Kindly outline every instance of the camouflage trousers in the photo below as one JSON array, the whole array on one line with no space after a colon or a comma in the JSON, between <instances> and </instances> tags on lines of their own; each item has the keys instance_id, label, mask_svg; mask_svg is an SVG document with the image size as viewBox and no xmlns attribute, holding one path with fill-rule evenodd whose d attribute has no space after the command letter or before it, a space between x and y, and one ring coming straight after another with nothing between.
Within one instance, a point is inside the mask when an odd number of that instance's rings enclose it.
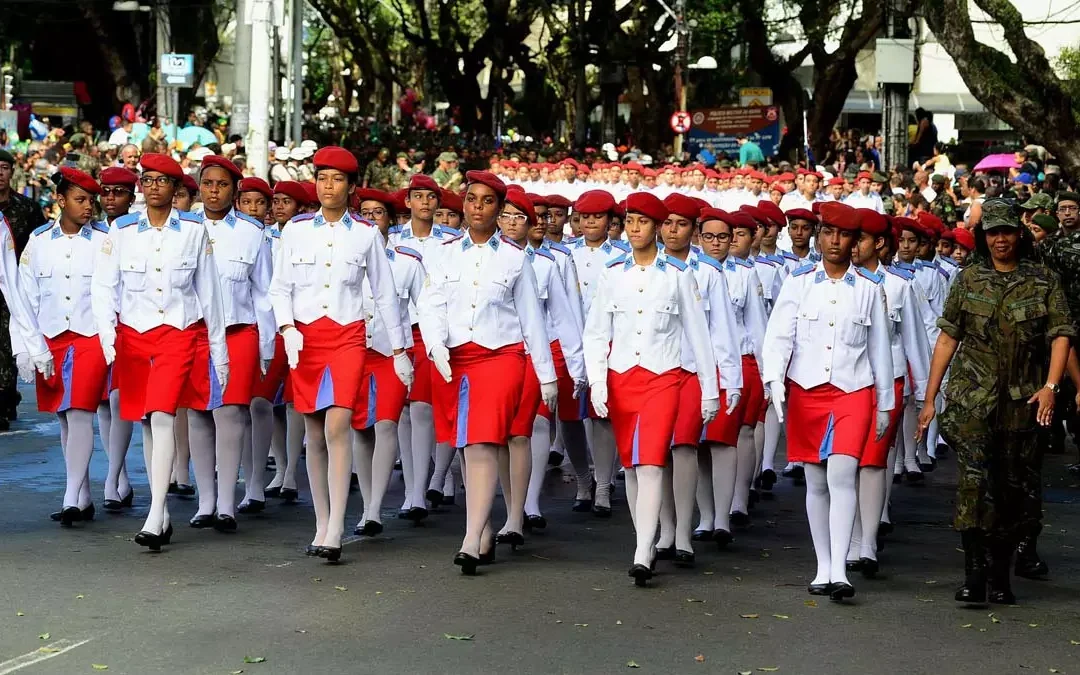
<instances>
[{"instance_id":1,"label":"camouflage trousers","mask_svg":"<svg viewBox=\"0 0 1080 675\"><path fill-rule=\"evenodd\" d=\"M1041 527L1041 470L1044 447L1034 423L1035 407L1023 401L1001 403L1001 407L1006 409L981 420L959 405L948 406L942 415L940 432L956 453L958 478L954 527L958 530L981 529L993 538L1015 542L1022 536L1037 534ZM1031 425L999 424L999 419L1031 419Z\"/></svg>"},{"instance_id":2,"label":"camouflage trousers","mask_svg":"<svg viewBox=\"0 0 1080 675\"><path fill-rule=\"evenodd\" d=\"M5 304L0 301L0 415L6 419L13 419L17 408L21 400L21 395L17 389L17 370L9 339L9 313Z\"/></svg>"}]
</instances>

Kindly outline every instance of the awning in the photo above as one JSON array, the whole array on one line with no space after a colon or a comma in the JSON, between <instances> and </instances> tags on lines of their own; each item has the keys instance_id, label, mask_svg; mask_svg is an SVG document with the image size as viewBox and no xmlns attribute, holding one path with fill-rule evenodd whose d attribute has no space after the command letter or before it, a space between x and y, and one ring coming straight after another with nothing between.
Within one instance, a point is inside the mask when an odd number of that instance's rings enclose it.
<instances>
[{"instance_id":1,"label":"awning","mask_svg":"<svg viewBox=\"0 0 1080 675\"><path fill-rule=\"evenodd\" d=\"M973 114L986 112L985 107L969 93L912 93L909 98L909 110L913 111L917 108L921 107L932 113L961 114ZM846 98L842 112L849 114L880 114L882 110L882 100L877 91L857 90L852 90Z\"/></svg>"}]
</instances>

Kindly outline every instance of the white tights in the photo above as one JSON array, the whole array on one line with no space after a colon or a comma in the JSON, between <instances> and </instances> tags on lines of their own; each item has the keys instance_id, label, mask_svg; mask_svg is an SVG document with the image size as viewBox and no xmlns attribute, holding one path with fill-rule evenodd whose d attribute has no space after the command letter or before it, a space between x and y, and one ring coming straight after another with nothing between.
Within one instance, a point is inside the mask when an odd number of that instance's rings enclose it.
<instances>
[{"instance_id":1,"label":"white tights","mask_svg":"<svg viewBox=\"0 0 1080 675\"><path fill-rule=\"evenodd\" d=\"M847 555L847 560L858 560L865 557L876 561L876 538L886 494L887 485L891 483L883 467L860 467L858 471L856 516Z\"/></svg>"},{"instance_id":2,"label":"white tights","mask_svg":"<svg viewBox=\"0 0 1080 675\"><path fill-rule=\"evenodd\" d=\"M150 483L151 499L149 512L141 530L160 535L168 527L170 520L167 504L167 493L173 470L176 451L175 438L175 416L164 412L153 412L142 423L144 454Z\"/></svg>"},{"instance_id":3,"label":"white tights","mask_svg":"<svg viewBox=\"0 0 1080 675\"><path fill-rule=\"evenodd\" d=\"M658 549L669 548L673 543L677 550L693 552L692 541L692 522L698 477L698 452L696 446L680 445L672 448L672 461L664 468L663 499L660 514L660 533L657 545Z\"/></svg>"},{"instance_id":4,"label":"white tights","mask_svg":"<svg viewBox=\"0 0 1080 675\"><path fill-rule=\"evenodd\" d=\"M374 426L363 430L353 430L353 468L358 476L364 509L358 524L362 526L364 522L369 520L381 523L381 510L384 497L388 488L398 450L398 423L387 420L377 421Z\"/></svg>"},{"instance_id":5,"label":"white tights","mask_svg":"<svg viewBox=\"0 0 1080 675\"><path fill-rule=\"evenodd\" d=\"M184 485L191 485L190 466L190 449L188 409L182 407L176 411L174 428L175 458L173 472L173 482Z\"/></svg>"},{"instance_id":6,"label":"white tights","mask_svg":"<svg viewBox=\"0 0 1080 675\"><path fill-rule=\"evenodd\" d=\"M552 446L551 432L552 426L550 420L539 414L534 421L532 436L530 440L531 456L531 471L529 477L527 493L524 506L525 515L536 516L541 515L539 500L541 491L546 474L549 453Z\"/></svg>"},{"instance_id":7,"label":"white tights","mask_svg":"<svg viewBox=\"0 0 1080 675\"><path fill-rule=\"evenodd\" d=\"M264 487L265 481L265 469L275 433L275 417L272 403L264 398L254 398L250 406L250 431L251 443L244 443L242 461L245 478L245 494L244 501L265 501Z\"/></svg>"},{"instance_id":8,"label":"white tights","mask_svg":"<svg viewBox=\"0 0 1080 675\"><path fill-rule=\"evenodd\" d=\"M304 415L307 440L306 462L309 482L316 518L316 533L311 545L335 548L340 547L343 534L351 474L352 458L351 409L334 406L322 411Z\"/></svg>"},{"instance_id":9,"label":"white tights","mask_svg":"<svg viewBox=\"0 0 1080 675\"><path fill-rule=\"evenodd\" d=\"M848 582L845 564L855 519L856 501L856 478L858 467L858 458L833 453L825 465L805 463L806 491L806 506L817 563L817 571L812 583Z\"/></svg>"},{"instance_id":10,"label":"white tights","mask_svg":"<svg viewBox=\"0 0 1080 675\"><path fill-rule=\"evenodd\" d=\"M66 469L66 488L63 503L63 507L87 508L91 502L89 487L89 465L94 445L93 412L73 409L58 413L61 429L61 443Z\"/></svg>"},{"instance_id":11,"label":"white tights","mask_svg":"<svg viewBox=\"0 0 1080 675\"><path fill-rule=\"evenodd\" d=\"M747 514L749 510L748 505L749 493L757 468L757 460L753 426L741 425L739 432L736 456L735 489L731 505L731 512Z\"/></svg>"},{"instance_id":12,"label":"white tights","mask_svg":"<svg viewBox=\"0 0 1080 675\"><path fill-rule=\"evenodd\" d=\"M736 447L713 443L709 446L711 469L708 475L711 477L711 500L708 506L712 509L713 517L711 525L703 520L698 529L711 530L721 530L730 532L731 528L729 518L736 489L736 481L738 457ZM706 515L708 508L701 508L702 513Z\"/></svg>"},{"instance_id":13,"label":"white tights","mask_svg":"<svg viewBox=\"0 0 1080 675\"><path fill-rule=\"evenodd\" d=\"M406 490L406 502L403 508L417 507L426 508L425 494L429 487L428 476L433 456L437 453L435 438L433 411L431 404L421 402L411 402L409 406L411 429L410 450L408 459L402 452L402 464ZM452 451L442 450L446 456L446 469L454 456ZM437 489L441 492L442 484L440 479ZM445 469L442 477L445 478Z\"/></svg>"},{"instance_id":14,"label":"white tights","mask_svg":"<svg viewBox=\"0 0 1080 675\"><path fill-rule=\"evenodd\" d=\"M764 427L764 443L761 467L763 471L767 469L775 471L775 456L778 448L781 442L781 438L785 436L785 430L784 425L779 422L776 413L775 407L770 404L767 409Z\"/></svg>"},{"instance_id":15,"label":"white tights","mask_svg":"<svg viewBox=\"0 0 1080 675\"><path fill-rule=\"evenodd\" d=\"M589 499L591 495L591 488L592 472L590 468L589 445L584 421L560 421L561 434L567 457L574 470L577 480L576 499Z\"/></svg>"},{"instance_id":16,"label":"white tights","mask_svg":"<svg viewBox=\"0 0 1080 675\"><path fill-rule=\"evenodd\" d=\"M482 552L490 551L493 543L490 536L490 519L499 473L498 453L501 447L493 444L472 444L464 447L464 471L466 487L466 531L460 551L476 557Z\"/></svg>"},{"instance_id":17,"label":"white tights","mask_svg":"<svg viewBox=\"0 0 1080 675\"><path fill-rule=\"evenodd\" d=\"M610 508L610 495L617 455L614 435L610 420L604 419L594 419L592 423L592 431L593 469L597 485L594 506Z\"/></svg>"},{"instance_id":18,"label":"white tights","mask_svg":"<svg viewBox=\"0 0 1080 675\"><path fill-rule=\"evenodd\" d=\"M99 435L108 457L108 472L105 484L104 498L118 501L130 494L131 488L126 462L126 458L134 427L133 423L122 419L119 410L119 390L115 390L110 393L108 403L98 406L98 417Z\"/></svg>"},{"instance_id":19,"label":"white tights","mask_svg":"<svg viewBox=\"0 0 1080 675\"><path fill-rule=\"evenodd\" d=\"M499 474L506 510L506 521L499 533L515 532L520 534L523 528L524 510L532 466L531 445L530 438L525 436L515 436L510 439L508 446L499 447Z\"/></svg>"},{"instance_id":20,"label":"white tights","mask_svg":"<svg viewBox=\"0 0 1080 675\"><path fill-rule=\"evenodd\" d=\"M628 467L624 470L627 498L636 534L636 546L634 556L634 564L651 565L654 555L654 549L661 507L663 488L663 468L658 466L639 465L634 467Z\"/></svg>"}]
</instances>

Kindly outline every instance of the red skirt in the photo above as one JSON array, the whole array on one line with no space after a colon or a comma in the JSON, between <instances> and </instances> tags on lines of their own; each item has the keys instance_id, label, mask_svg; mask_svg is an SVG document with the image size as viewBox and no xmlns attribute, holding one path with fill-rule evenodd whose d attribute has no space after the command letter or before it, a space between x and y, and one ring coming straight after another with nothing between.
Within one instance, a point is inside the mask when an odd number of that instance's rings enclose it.
<instances>
[{"instance_id":1,"label":"red skirt","mask_svg":"<svg viewBox=\"0 0 1080 675\"><path fill-rule=\"evenodd\" d=\"M114 375L115 364L108 366L104 385L102 393L101 403L105 404L109 403L110 396L112 392L118 389L118 384L117 379ZM121 336L119 333L115 336L114 345L115 353L119 354L122 348L121 343Z\"/></svg>"},{"instance_id":2,"label":"red skirt","mask_svg":"<svg viewBox=\"0 0 1080 675\"><path fill-rule=\"evenodd\" d=\"M787 432L788 462L821 463L833 454L842 454L858 458L862 455L868 434L872 431L874 414L873 387L866 387L847 394L830 383L805 389L788 379Z\"/></svg>"},{"instance_id":3,"label":"red skirt","mask_svg":"<svg viewBox=\"0 0 1080 675\"><path fill-rule=\"evenodd\" d=\"M903 409L905 377L901 376L894 381L894 394L896 403L892 411L890 411L889 424L886 432L880 440L875 440L875 423L871 423L864 450L860 462L860 466L877 467L881 468L886 467L888 453L896 438ZM875 413L876 411L876 390L873 397Z\"/></svg>"},{"instance_id":4,"label":"red skirt","mask_svg":"<svg viewBox=\"0 0 1080 675\"><path fill-rule=\"evenodd\" d=\"M366 352L366 330L364 321L360 320L344 326L326 317L322 317L309 324L297 323L296 327L303 335L304 343L299 355L299 363L291 373L291 381L295 410L308 415L334 406L354 410L358 398Z\"/></svg>"},{"instance_id":5,"label":"red skirt","mask_svg":"<svg viewBox=\"0 0 1080 675\"><path fill-rule=\"evenodd\" d=\"M508 442L516 409L521 401L525 378L526 360L523 343L508 345L492 350L470 342L450 349L451 382L447 383L440 377L433 382L434 414L437 441L457 447L482 443L504 445Z\"/></svg>"},{"instance_id":6,"label":"red skirt","mask_svg":"<svg viewBox=\"0 0 1080 675\"><path fill-rule=\"evenodd\" d=\"M391 421L397 424L406 403L407 389L395 372L393 357L384 355L374 350L369 350L365 356L364 367L359 394L352 418L352 426L356 429L366 429L381 421Z\"/></svg>"},{"instance_id":7,"label":"red skirt","mask_svg":"<svg viewBox=\"0 0 1080 675\"><path fill-rule=\"evenodd\" d=\"M284 383L289 370L282 337L279 333L275 339L275 347L274 354L265 376L261 376L254 385L252 397L265 399L276 405L284 404Z\"/></svg>"},{"instance_id":8,"label":"red skirt","mask_svg":"<svg viewBox=\"0 0 1080 675\"><path fill-rule=\"evenodd\" d=\"M675 417L672 413L679 404L683 370L676 368L657 375L639 366L635 366L623 373L608 372L609 414L620 459L624 467L635 467L641 465L665 466L670 452L671 443L675 428ZM700 414L700 398L697 405Z\"/></svg>"},{"instance_id":9,"label":"red skirt","mask_svg":"<svg viewBox=\"0 0 1080 675\"><path fill-rule=\"evenodd\" d=\"M435 369L431 362L418 325L412 326L414 346L414 381L409 391L409 401L433 404L433 378L438 378L441 384L442 379Z\"/></svg>"},{"instance_id":10,"label":"red skirt","mask_svg":"<svg viewBox=\"0 0 1080 675\"><path fill-rule=\"evenodd\" d=\"M122 346L123 352L118 351L113 376L120 394L120 415L125 421L138 422L154 411L175 414L178 407L191 407L185 399L185 393L198 391L200 386L209 386L209 379L204 369L199 378L195 367L198 337L206 334L205 324L200 321L183 330L167 325L158 326L143 333L119 323L117 344Z\"/></svg>"},{"instance_id":11,"label":"red skirt","mask_svg":"<svg viewBox=\"0 0 1080 675\"><path fill-rule=\"evenodd\" d=\"M678 405L675 411L675 426L672 443L673 446L686 445L696 446L701 442L704 423L701 413L702 392L698 375L680 368L680 380Z\"/></svg>"},{"instance_id":12,"label":"red skirt","mask_svg":"<svg viewBox=\"0 0 1080 675\"><path fill-rule=\"evenodd\" d=\"M574 400L574 382L569 372L559 341L555 340L550 343L551 350L555 371L557 376L558 394L558 416L561 421L580 421L588 415L587 402L587 396L583 396L581 400ZM538 413L551 420L553 416L546 406L541 402Z\"/></svg>"},{"instance_id":13,"label":"red skirt","mask_svg":"<svg viewBox=\"0 0 1080 675\"><path fill-rule=\"evenodd\" d=\"M55 371L51 379L46 380L39 372L36 376L36 386L38 410L42 412L58 413L73 409L95 412L102 401L101 392L107 388L108 370L98 336L83 336L70 331L65 331L52 338L46 337L46 343L54 359Z\"/></svg>"},{"instance_id":14,"label":"red skirt","mask_svg":"<svg viewBox=\"0 0 1080 675\"><path fill-rule=\"evenodd\" d=\"M246 324L237 324L226 328L226 340L229 357L229 377L227 385L221 395L221 405L249 406L255 389L261 380L258 328L254 325ZM215 385L219 386L216 377L216 372L211 372Z\"/></svg>"},{"instance_id":15,"label":"red skirt","mask_svg":"<svg viewBox=\"0 0 1080 675\"><path fill-rule=\"evenodd\" d=\"M531 437L533 429L533 424L537 416L542 415L548 419L552 419L552 414L542 402L540 384L530 357L526 354L526 362L521 397L511 424L510 437Z\"/></svg>"},{"instance_id":16,"label":"red skirt","mask_svg":"<svg viewBox=\"0 0 1080 675\"><path fill-rule=\"evenodd\" d=\"M738 434L741 426L754 426L764 418L767 408L764 396L764 388L756 360L753 355L742 355L742 363L743 385L739 402L731 415L724 414L727 408L726 395L721 396L720 410L716 418L706 428L704 437L706 441L732 446L737 445Z\"/></svg>"}]
</instances>

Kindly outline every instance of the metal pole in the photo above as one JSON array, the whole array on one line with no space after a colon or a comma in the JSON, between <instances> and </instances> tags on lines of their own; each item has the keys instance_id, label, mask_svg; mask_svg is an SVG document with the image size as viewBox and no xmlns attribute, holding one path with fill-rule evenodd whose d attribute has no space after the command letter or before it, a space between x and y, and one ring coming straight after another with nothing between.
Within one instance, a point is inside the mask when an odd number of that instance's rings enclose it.
<instances>
[{"instance_id":1,"label":"metal pole","mask_svg":"<svg viewBox=\"0 0 1080 675\"><path fill-rule=\"evenodd\" d=\"M273 8L271 0L247 0L251 5L248 17L251 27L251 46L250 103L248 133L246 139L246 148L249 166L255 176L266 178L268 174L268 155L269 126L268 111L270 103L271 32Z\"/></svg>"},{"instance_id":2,"label":"metal pole","mask_svg":"<svg viewBox=\"0 0 1080 675\"><path fill-rule=\"evenodd\" d=\"M167 116L168 108L169 94L167 89L164 85L161 70L162 57L166 53L171 52L168 7L166 0L159 0L154 6L155 29L156 35L156 60L154 69L157 74L156 103L155 108L159 117Z\"/></svg>"},{"instance_id":3,"label":"metal pole","mask_svg":"<svg viewBox=\"0 0 1080 675\"><path fill-rule=\"evenodd\" d=\"M298 145L302 139L302 123L304 94L303 89L303 17L305 5L304 0L293 0L292 7L291 56L291 84L292 88L291 107L291 140Z\"/></svg>"},{"instance_id":4,"label":"metal pole","mask_svg":"<svg viewBox=\"0 0 1080 675\"><path fill-rule=\"evenodd\" d=\"M878 169L886 174L889 167L897 165L906 165L908 149L907 120L910 84L887 83L882 85L883 94L882 125L884 138L882 164ZM885 28L886 36L892 38L909 38L910 34L907 19L898 3L894 1L886 7Z\"/></svg>"},{"instance_id":5,"label":"metal pole","mask_svg":"<svg viewBox=\"0 0 1080 675\"><path fill-rule=\"evenodd\" d=\"M578 0L575 4L575 23L576 35L575 64L575 98L574 107L575 111L574 140L575 147L585 148L588 125L588 91L586 78L587 46L585 30L586 14L586 0Z\"/></svg>"},{"instance_id":6,"label":"metal pole","mask_svg":"<svg viewBox=\"0 0 1080 675\"><path fill-rule=\"evenodd\" d=\"M677 41L674 78L675 82L675 102L678 111L685 111L686 105L686 95L683 77L687 62L689 33L685 20L686 4L685 0L677 0L676 5L676 23ZM682 157L684 138L684 134L676 134L674 142L674 153L678 162Z\"/></svg>"},{"instance_id":7,"label":"metal pole","mask_svg":"<svg viewBox=\"0 0 1080 675\"><path fill-rule=\"evenodd\" d=\"M230 123L230 133L246 136L248 131L249 117L251 56L252 49L251 38L251 26L246 19L246 3L252 0L236 0L236 12L237 22L235 39L234 68L234 85Z\"/></svg>"},{"instance_id":8,"label":"metal pole","mask_svg":"<svg viewBox=\"0 0 1080 675\"><path fill-rule=\"evenodd\" d=\"M280 32L277 26L273 26L271 30L270 94L270 109L272 113L269 136L274 139L281 138L279 132L284 123L281 107L281 83L280 70L281 60L280 55L281 51Z\"/></svg>"}]
</instances>

